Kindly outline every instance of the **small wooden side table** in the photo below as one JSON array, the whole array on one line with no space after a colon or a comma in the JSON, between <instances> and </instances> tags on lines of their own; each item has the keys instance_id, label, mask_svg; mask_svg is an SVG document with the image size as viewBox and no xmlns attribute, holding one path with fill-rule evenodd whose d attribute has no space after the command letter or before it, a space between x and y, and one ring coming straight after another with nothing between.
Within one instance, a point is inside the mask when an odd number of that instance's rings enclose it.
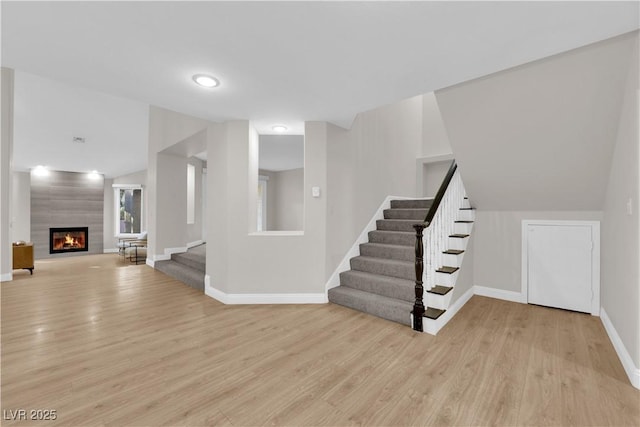
<instances>
[{"instance_id":1,"label":"small wooden side table","mask_svg":"<svg viewBox=\"0 0 640 427\"><path fill-rule=\"evenodd\" d=\"M13 243L13 269L25 269L29 270L31 274L33 274L34 266L34 260L33 243L29 243L19 244Z\"/></svg>"}]
</instances>

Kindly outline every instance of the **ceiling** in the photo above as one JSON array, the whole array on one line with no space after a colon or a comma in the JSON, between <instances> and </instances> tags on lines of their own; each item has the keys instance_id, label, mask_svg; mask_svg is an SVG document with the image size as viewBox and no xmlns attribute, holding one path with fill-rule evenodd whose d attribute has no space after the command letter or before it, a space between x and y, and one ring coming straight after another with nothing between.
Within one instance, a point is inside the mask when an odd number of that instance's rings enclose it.
<instances>
[{"instance_id":1,"label":"ceiling","mask_svg":"<svg viewBox=\"0 0 640 427\"><path fill-rule=\"evenodd\" d=\"M2 65L67 84L147 104L151 104L212 121L250 119L260 134L271 134L273 124L285 124L292 134L302 134L304 121L329 121L348 129L357 113L420 94L425 93L638 29L639 2L195 2L2 2ZM203 89L192 82L195 73L210 73L222 82L216 89ZM44 143L15 139L15 145Z\"/></svg>"}]
</instances>

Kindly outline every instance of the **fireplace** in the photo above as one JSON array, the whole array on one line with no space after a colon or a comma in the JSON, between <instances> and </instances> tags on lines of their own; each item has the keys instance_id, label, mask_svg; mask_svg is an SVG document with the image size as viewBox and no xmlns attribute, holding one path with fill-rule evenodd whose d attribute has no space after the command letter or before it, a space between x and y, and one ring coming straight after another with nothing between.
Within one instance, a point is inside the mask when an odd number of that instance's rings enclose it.
<instances>
[{"instance_id":1,"label":"fireplace","mask_svg":"<svg viewBox=\"0 0 640 427\"><path fill-rule=\"evenodd\" d=\"M50 228L50 254L55 254L59 253L88 251L88 227L64 227L62 228Z\"/></svg>"}]
</instances>

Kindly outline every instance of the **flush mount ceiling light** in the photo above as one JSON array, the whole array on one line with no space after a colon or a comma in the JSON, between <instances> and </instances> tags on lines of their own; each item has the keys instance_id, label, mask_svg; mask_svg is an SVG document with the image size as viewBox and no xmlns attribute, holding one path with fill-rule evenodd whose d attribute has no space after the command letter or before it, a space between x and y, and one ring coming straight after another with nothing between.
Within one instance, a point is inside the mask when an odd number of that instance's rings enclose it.
<instances>
[{"instance_id":1,"label":"flush mount ceiling light","mask_svg":"<svg viewBox=\"0 0 640 427\"><path fill-rule=\"evenodd\" d=\"M272 128L273 131L278 132L284 132L288 130L288 129L286 126L282 125L274 125Z\"/></svg>"},{"instance_id":2,"label":"flush mount ceiling light","mask_svg":"<svg viewBox=\"0 0 640 427\"><path fill-rule=\"evenodd\" d=\"M203 74L197 74L193 76L194 83L195 82L199 85L206 88L213 88L219 86L219 81L215 78L211 76Z\"/></svg>"},{"instance_id":3,"label":"flush mount ceiling light","mask_svg":"<svg viewBox=\"0 0 640 427\"><path fill-rule=\"evenodd\" d=\"M40 165L37 165L32 171L34 175L39 176L46 176L50 173L49 172L44 166Z\"/></svg>"}]
</instances>

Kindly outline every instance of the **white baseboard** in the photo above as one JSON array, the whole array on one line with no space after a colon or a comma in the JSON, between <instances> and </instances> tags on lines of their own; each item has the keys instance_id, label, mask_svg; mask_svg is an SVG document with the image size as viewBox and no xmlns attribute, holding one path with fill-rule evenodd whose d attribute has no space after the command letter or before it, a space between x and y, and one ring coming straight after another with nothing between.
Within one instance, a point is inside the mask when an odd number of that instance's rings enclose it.
<instances>
[{"instance_id":1,"label":"white baseboard","mask_svg":"<svg viewBox=\"0 0 640 427\"><path fill-rule=\"evenodd\" d=\"M228 294L213 287L210 283L210 276L205 274L205 294L210 297L215 299L225 304L233 305L238 304L323 304L328 302L326 293L297 293L293 294L289 293L257 294Z\"/></svg>"},{"instance_id":2,"label":"white baseboard","mask_svg":"<svg viewBox=\"0 0 640 427\"><path fill-rule=\"evenodd\" d=\"M632 358L612 323L604 308L601 308L600 315L601 320L608 335L620 360L631 383L635 388L640 389L640 369L635 364Z\"/></svg>"},{"instance_id":3,"label":"white baseboard","mask_svg":"<svg viewBox=\"0 0 640 427\"><path fill-rule=\"evenodd\" d=\"M103 250L103 253L118 253L119 251L119 249L117 248L107 248Z\"/></svg>"},{"instance_id":4,"label":"white baseboard","mask_svg":"<svg viewBox=\"0 0 640 427\"><path fill-rule=\"evenodd\" d=\"M520 292L510 291L499 289L480 286L477 285L473 287L475 295L483 296L509 301L520 303L527 303L526 297Z\"/></svg>"},{"instance_id":5,"label":"white baseboard","mask_svg":"<svg viewBox=\"0 0 640 427\"><path fill-rule=\"evenodd\" d=\"M188 249L197 246L202 245L204 243L203 240L195 240L197 241L187 243L186 246Z\"/></svg>"},{"instance_id":6,"label":"white baseboard","mask_svg":"<svg viewBox=\"0 0 640 427\"><path fill-rule=\"evenodd\" d=\"M182 253L187 252L188 247L175 247L173 248L165 248L164 250L164 254L157 254L153 256L153 261L162 261L169 260L171 259L171 255L177 253Z\"/></svg>"},{"instance_id":7,"label":"white baseboard","mask_svg":"<svg viewBox=\"0 0 640 427\"><path fill-rule=\"evenodd\" d=\"M424 332L429 334L436 335L457 313L470 299L474 294L474 287L469 288L462 296L455 301L453 305L448 308L439 318L435 320L423 319Z\"/></svg>"},{"instance_id":8,"label":"white baseboard","mask_svg":"<svg viewBox=\"0 0 640 427\"><path fill-rule=\"evenodd\" d=\"M404 200L429 199L425 197L417 198L413 197L391 196L387 196L381 204L369 222L364 228L352 246L343 258L338 266L330 277L325 286L326 291L340 285L340 273L350 270L350 262L351 258L359 256L359 248L360 244L368 243L368 233L377 229L376 221L379 220L384 219L384 210L389 209L391 200Z\"/></svg>"},{"instance_id":9,"label":"white baseboard","mask_svg":"<svg viewBox=\"0 0 640 427\"><path fill-rule=\"evenodd\" d=\"M154 260L150 258L146 258L146 265L151 266L149 267L155 268L155 262Z\"/></svg>"},{"instance_id":10,"label":"white baseboard","mask_svg":"<svg viewBox=\"0 0 640 427\"><path fill-rule=\"evenodd\" d=\"M6 282L11 281L13 280L13 276L12 273L6 273L0 275L0 282Z\"/></svg>"}]
</instances>

